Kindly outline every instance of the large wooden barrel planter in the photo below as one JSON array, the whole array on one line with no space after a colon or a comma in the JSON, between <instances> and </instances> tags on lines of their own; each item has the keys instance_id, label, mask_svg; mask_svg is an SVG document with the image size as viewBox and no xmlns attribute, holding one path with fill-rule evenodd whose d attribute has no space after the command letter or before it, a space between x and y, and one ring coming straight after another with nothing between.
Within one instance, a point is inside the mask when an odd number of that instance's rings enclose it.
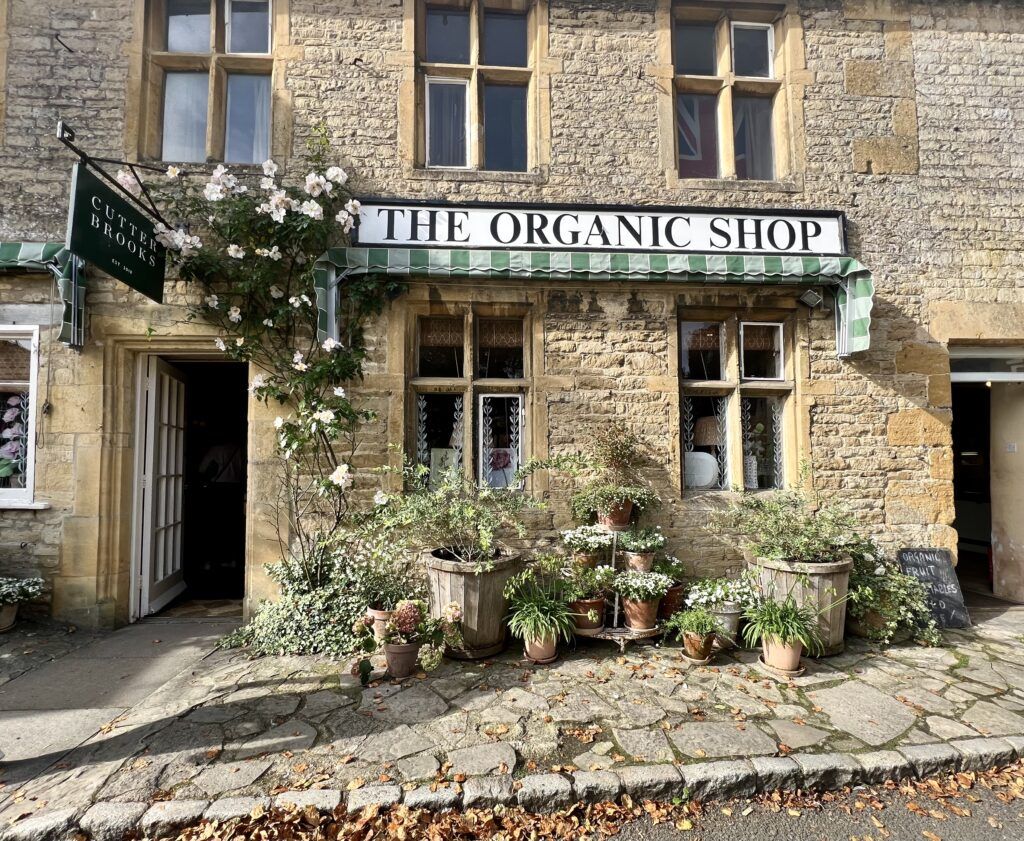
<instances>
[{"instance_id":1,"label":"large wooden barrel planter","mask_svg":"<svg viewBox=\"0 0 1024 841\"><path fill-rule=\"evenodd\" d=\"M479 572L476 565L439 557L440 549L424 553L423 559L427 570L431 613L436 618L447 604L454 602L461 606L463 613L462 630L464 641L464 648L449 651L450 656L462 659L480 659L499 653L506 645L506 618L508 607L503 593L507 580L521 568L521 555L505 551L495 559L491 569Z\"/></svg>"},{"instance_id":2,"label":"large wooden barrel planter","mask_svg":"<svg viewBox=\"0 0 1024 841\"><path fill-rule=\"evenodd\" d=\"M765 593L774 593L777 598L782 599L791 592L800 606L809 606L819 614L819 628L825 656L836 655L844 651L844 636L846 621L846 604L852 560L824 564L798 563L769 559L748 557L747 563L757 574L758 582Z\"/></svg>"}]
</instances>

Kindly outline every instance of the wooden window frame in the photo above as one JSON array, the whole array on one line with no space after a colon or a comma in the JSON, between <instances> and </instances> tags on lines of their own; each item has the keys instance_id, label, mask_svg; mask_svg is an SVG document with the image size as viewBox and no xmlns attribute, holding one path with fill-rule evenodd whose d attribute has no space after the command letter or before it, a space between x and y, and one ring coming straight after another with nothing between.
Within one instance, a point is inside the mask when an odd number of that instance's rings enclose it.
<instances>
[{"instance_id":1,"label":"wooden window frame","mask_svg":"<svg viewBox=\"0 0 1024 841\"><path fill-rule=\"evenodd\" d=\"M23 325L0 325L0 341L27 339L30 343L30 365L28 386L29 408L27 423L25 471L25 488L0 488L0 509L34 505L37 412L39 365L39 326ZM13 381L3 385L14 385Z\"/></svg>"},{"instance_id":2,"label":"wooden window frame","mask_svg":"<svg viewBox=\"0 0 1024 841\"><path fill-rule=\"evenodd\" d=\"M165 0L150 0L145 6L145 54L142 67L141 92L142 105L137 146L138 158L165 163L184 163L193 165L224 160L227 124L227 75L262 75L270 78L270 128L269 149L272 156L275 150L275 113L276 85L280 83L275 77L275 51L285 39L281 37L281 26L287 27L288 0L269 0L269 49L267 53L227 53L227 21L230 15L230 0L209 0L211 35L209 51L204 53L174 52L166 50L167 8ZM164 159L162 154L164 119L164 79L167 72L195 72L207 75L209 86L206 123L205 162L178 162ZM260 161L242 165L259 165Z\"/></svg>"},{"instance_id":3,"label":"wooden window frame","mask_svg":"<svg viewBox=\"0 0 1024 841\"><path fill-rule=\"evenodd\" d=\"M447 169L466 170L471 169L472 148L471 137L472 124L471 91L471 83L469 79L464 79L448 76L424 76L424 156L425 166L431 169ZM430 93L432 85L440 85L459 86L465 89L466 106L465 111L465 164L461 166L452 164L440 165L432 165L428 163L430 159Z\"/></svg>"},{"instance_id":4,"label":"wooden window frame","mask_svg":"<svg viewBox=\"0 0 1024 841\"><path fill-rule=\"evenodd\" d=\"M412 7L412 46L416 71L414 122L412 129L414 136L413 167L430 172L472 172L497 178L529 176L536 173L547 157L539 138L542 125L547 125L542 118L549 93L542 81L541 69L547 26L547 0L410 0ZM485 170L485 125L483 100L484 88L487 83L526 87L527 107L526 146L526 170ZM465 166L429 165L427 150L428 135L427 82L460 79L467 81L467 160ZM488 65L481 62L485 9L508 13L525 13L527 17L527 64L523 67ZM468 64L426 62L426 10L445 7L469 11L470 55Z\"/></svg>"}]
</instances>

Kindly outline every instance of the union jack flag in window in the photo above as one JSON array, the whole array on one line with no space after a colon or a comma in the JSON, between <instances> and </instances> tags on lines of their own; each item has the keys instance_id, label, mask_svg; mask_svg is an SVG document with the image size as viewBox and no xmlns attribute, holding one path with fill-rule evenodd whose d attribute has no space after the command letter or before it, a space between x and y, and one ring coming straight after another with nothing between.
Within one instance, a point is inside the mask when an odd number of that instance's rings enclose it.
<instances>
[{"instance_id":1,"label":"union jack flag in window","mask_svg":"<svg viewBox=\"0 0 1024 841\"><path fill-rule=\"evenodd\" d=\"M683 178L718 178L717 98L713 95L687 94L679 94L677 101L678 144L679 154L679 175Z\"/></svg>"}]
</instances>

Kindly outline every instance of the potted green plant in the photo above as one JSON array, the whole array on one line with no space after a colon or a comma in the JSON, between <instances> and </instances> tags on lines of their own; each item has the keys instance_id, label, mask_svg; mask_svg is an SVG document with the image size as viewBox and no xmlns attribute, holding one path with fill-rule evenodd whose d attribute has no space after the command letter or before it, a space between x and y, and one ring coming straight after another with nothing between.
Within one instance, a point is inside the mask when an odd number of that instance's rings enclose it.
<instances>
[{"instance_id":1,"label":"potted green plant","mask_svg":"<svg viewBox=\"0 0 1024 841\"><path fill-rule=\"evenodd\" d=\"M23 579L0 577L0 632L8 631L15 625L19 604L36 598L42 593L44 582L42 578L31 578Z\"/></svg>"},{"instance_id":2,"label":"potted green plant","mask_svg":"<svg viewBox=\"0 0 1024 841\"><path fill-rule=\"evenodd\" d=\"M614 568L610 566L591 567L576 563L567 572L565 593L573 618L575 634L582 636L594 636L604 629L605 602L606 594L613 585L615 574Z\"/></svg>"},{"instance_id":3,"label":"potted green plant","mask_svg":"<svg viewBox=\"0 0 1024 841\"><path fill-rule=\"evenodd\" d=\"M585 525L569 530L561 531L561 538L563 545L570 550L576 563L592 567L596 567L606 554L608 549L612 545L613 537L608 530L598 525Z\"/></svg>"},{"instance_id":4,"label":"potted green plant","mask_svg":"<svg viewBox=\"0 0 1024 841\"><path fill-rule=\"evenodd\" d=\"M676 557L669 555L656 556L653 566L653 570L669 577L673 582L662 599L659 608L659 619L664 620L676 613L683 605L687 590L685 579L686 570L682 562Z\"/></svg>"},{"instance_id":5,"label":"potted green plant","mask_svg":"<svg viewBox=\"0 0 1024 841\"><path fill-rule=\"evenodd\" d=\"M924 584L912 576L905 574L894 560L887 558L871 541L865 541L864 545L853 549L854 564L851 572L846 623L849 633L886 645L911 639L926 645L937 645L941 640L929 602L928 590Z\"/></svg>"},{"instance_id":6,"label":"potted green plant","mask_svg":"<svg viewBox=\"0 0 1024 841\"><path fill-rule=\"evenodd\" d=\"M775 589L792 594L797 604L809 606L818 618L823 655L833 655L842 652L849 576L853 561L849 550L860 541L857 521L850 512L840 506L823 504L809 499L800 491L779 491L774 493L745 495L733 503L727 512L712 519L712 529L723 535L738 537L744 549L744 555L758 585L764 590Z\"/></svg>"},{"instance_id":7,"label":"potted green plant","mask_svg":"<svg viewBox=\"0 0 1024 841\"><path fill-rule=\"evenodd\" d=\"M385 627L392 617L397 604L404 600L427 598L427 588L425 571L417 556L406 551L401 544L378 532L365 532L355 536L351 543L351 553L348 563L361 595L367 607L367 614L373 621L374 636L379 640L383 638Z\"/></svg>"},{"instance_id":8,"label":"potted green plant","mask_svg":"<svg viewBox=\"0 0 1024 841\"><path fill-rule=\"evenodd\" d=\"M746 571L737 578L721 578L699 579L691 584L685 600L686 606L691 608L698 607L704 608L716 616L720 624L719 642L722 647L732 647L739 637L739 624L745 609L753 602L754 594L750 572Z\"/></svg>"},{"instance_id":9,"label":"potted green plant","mask_svg":"<svg viewBox=\"0 0 1024 841\"><path fill-rule=\"evenodd\" d=\"M654 563L655 554L665 546L666 540L659 527L652 527L640 528L635 526L621 534L619 538L619 543L629 568L642 571L651 571Z\"/></svg>"},{"instance_id":10,"label":"potted green plant","mask_svg":"<svg viewBox=\"0 0 1024 841\"><path fill-rule=\"evenodd\" d=\"M505 584L522 566L521 554L500 543L499 536L506 534L524 537L525 531L520 518L523 510L533 502L525 493L512 489L479 488L453 469L431 483L428 469L424 465L406 465L404 469L405 492L392 496L372 513L375 526L404 544L421 548L421 560L427 571L430 609L436 619L448 601L453 600L464 606L462 626L463 645L449 653L461 659L478 659L498 653L505 646L507 602L504 595Z\"/></svg>"},{"instance_id":11,"label":"potted green plant","mask_svg":"<svg viewBox=\"0 0 1024 841\"><path fill-rule=\"evenodd\" d=\"M787 676L795 676L801 672L800 663L802 654L805 650L813 654L820 653L822 645L817 613L809 605L801 606L793 593L788 593L782 601L767 597L758 598L744 613L746 621L743 632L744 641L753 648L760 640L762 647L761 659L765 666Z\"/></svg>"},{"instance_id":12,"label":"potted green plant","mask_svg":"<svg viewBox=\"0 0 1024 841\"><path fill-rule=\"evenodd\" d=\"M505 588L505 596L508 601L510 610L508 621L509 631L515 637L523 641L525 658L536 664L546 664L554 661L557 657L558 640L571 641L574 627L573 613L566 599L565 581L551 572L543 560L533 565L509 579Z\"/></svg>"},{"instance_id":13,"label":"potted green plant","mask_svg":"<svg viewBox=\"0 0 1024 841\"><path fill-rule=\"evenodd\" d=\"M621 596L627 625L634 630L650 630L656 628L659 602L673 582L670 578L659 573L634 570L626 570L617 575L614 582L615 591Z\"/></svg>"},{"instance_id":14,"label":"potted green plant","mask_svg":"<svg viewBox=\"0 0 1024 841\"><path fill-rule=\"evenodd\" d=\"M716 636L722 628L717 617L704 608L698 607L684 610L674 614L666 621L664 628L666 635L673 634L684 644L684 657L696 664L706 664L711 659L712 651Z\"/></svg>"},{"instance_id":15,"label":"potted green plant","mask_svg":"<svg viewBox=\"0 0 1024 841\"><path fill-rule=\"evenodd\" d=\"M577 521L585 522L596 517L599 524L612 531L623 531L628 529L633 514L653 507L659 500L656 494L650 488L638 483L625 483L603 478L599 478L588 482L572 496L570 503L572 514Z\"/></svg>"},{"instance_id":16,"label":"potted green plant","mask_svg":"<svg viewBox=\"0 0 1024 841\"><path fill-rule=\"evenodd\" d=\"M431 617L426 602L419 599L399 601L386 627L381 641L389 674L399 680L408 677L419 667L429 671L438 666L446 646L456 648L462 644L460 628L462 613L461 607L455 603L446 604L437 618Z\"/></svg>"}]
</instances>

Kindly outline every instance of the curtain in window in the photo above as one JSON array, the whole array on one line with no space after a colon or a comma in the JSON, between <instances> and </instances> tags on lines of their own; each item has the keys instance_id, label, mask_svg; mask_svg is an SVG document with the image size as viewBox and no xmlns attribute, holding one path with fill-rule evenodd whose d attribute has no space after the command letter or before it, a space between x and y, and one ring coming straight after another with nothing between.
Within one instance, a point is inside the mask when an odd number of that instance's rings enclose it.
<instances>
[{"instance_id":1,"label":"curtain in window","mask_svg":"<svg viewBox=\"0 0 1024 841\"><path fill-rule=\"evenodd\" d=\"M225 161L235 163L259 163L269 158L270 108L270 76L242 75L230 75L228 81L227 104L227 132L225 152Z\"/></svg>"},{"instance_id":2,"label":"curtain in window","mask_svg":"<svg viewBox=\"0 0 1024 841\"><path fill-rule=\"evenodd\" d=\"M428 86L429 124L428 145L428 166L466 166L466 100L467 86L460 84L431 82Z\"/></svg>"},{"instance_id":3,"label":"curtain in window","mask_svg":"<svg viewBox=\"0 0 1024 841\"><path fill-rule=\"evenodd\" d=\"M170 72L165 75L162 157L165 161L202 162L206 160L206 130L209 78L206 73L186 72Z\"/></svg>"},{"instance_id":4,"label":"curtain in window","mask_svg":"<svg viewBox=\"0 0 1024 841\"><path fill-rule=\"evenodd\" d=\"M735 152L737 176L742 179L761 180L770 180L774 178L774 168L772 138L772 103L770 99L753 97L734 97Z\"/></svg>"}]
</instances>

